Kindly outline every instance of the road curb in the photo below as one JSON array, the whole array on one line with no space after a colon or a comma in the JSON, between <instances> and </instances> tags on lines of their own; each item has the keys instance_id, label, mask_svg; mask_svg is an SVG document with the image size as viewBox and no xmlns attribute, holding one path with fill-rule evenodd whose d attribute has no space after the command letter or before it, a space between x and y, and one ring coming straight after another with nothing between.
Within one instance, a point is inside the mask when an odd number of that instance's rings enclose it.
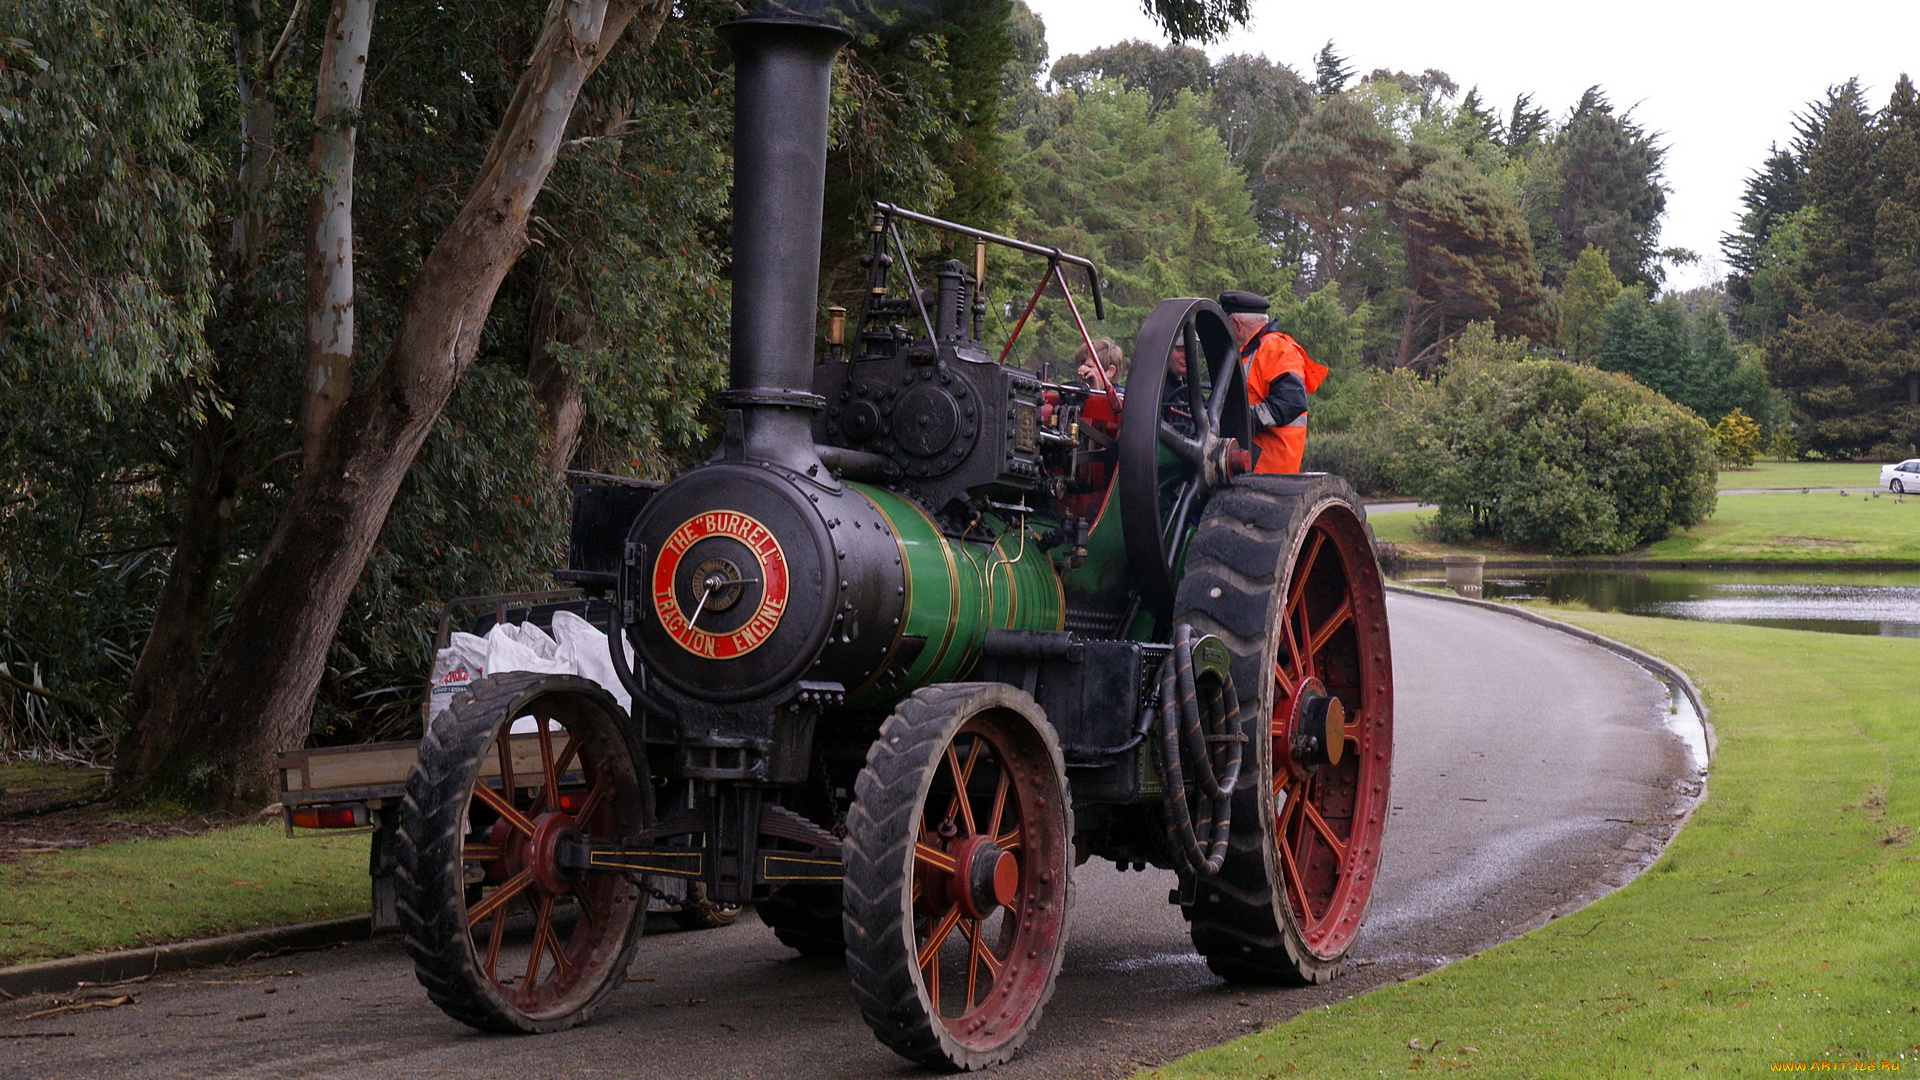
<instances>
[{"instance_id":1,"label":"road curb","mask_svg":"<svg viewBox=\"0 0 1920 1080\"><path fill-rule=\"evenodd\" d=\"M229 965L280 953L315 949L371 939L371 916L364 915L261 929L193 941L51 960L0 969L0 996L18 997L70 989L82 983L115 983L159 974Z\"/></svg>"},{"instance_id":2,"label":"road curb","mask_svg":"<svg viewBox=\"0 0 1920 1080\"><path fill-rule=\"evenodd\" d=\"M1717 755L1717 736L1701 693L1685 672L1665 660L1626 644L1574 625L1523 608L1386 582L1384 587L1390 591L1491 610L1540 625L1588 642L1627 659L1680 688L1700 719L1709 762Z\"/></svg>"}]
</instances>

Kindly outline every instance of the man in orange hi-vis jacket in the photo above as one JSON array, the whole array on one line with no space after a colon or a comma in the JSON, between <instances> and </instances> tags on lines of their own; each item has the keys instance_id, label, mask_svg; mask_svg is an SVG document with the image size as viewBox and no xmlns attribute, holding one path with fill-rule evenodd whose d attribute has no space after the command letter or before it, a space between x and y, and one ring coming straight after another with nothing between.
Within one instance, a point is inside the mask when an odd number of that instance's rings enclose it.
<instances>
[{"instance_id":1,"label":"man in orange hi-vis jacket","mask_svg":"<svg viewBox=\"0 0 1920 1080\"><path fill-rule=\"evenodd\" d=\"M1298 473L1301 469L1307 426L1307 394L1316 391L1329 369L1311 360L1301 347L1266 315L1271 305L1267 298L1249 291L1231 290L1220 295L1219 303L1228 316L1233 339L1240 348L1252 414L1256 473Z\"/></svg>"}]
</instances>

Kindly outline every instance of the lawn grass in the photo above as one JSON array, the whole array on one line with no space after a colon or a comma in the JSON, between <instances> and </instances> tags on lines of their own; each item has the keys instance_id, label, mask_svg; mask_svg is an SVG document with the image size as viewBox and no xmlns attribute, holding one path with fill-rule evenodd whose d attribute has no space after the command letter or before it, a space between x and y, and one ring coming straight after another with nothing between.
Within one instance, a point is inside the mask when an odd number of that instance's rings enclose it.
<instances>
[{"instance_id":1,"label":"lawn grass","mask_svg":"<svg viewBox=\"0 0 1920 1080\"><path fill-rule=\"evenodd\" d=\"M1420 978L1320 1010L1142 1075L1157 1077L1264 1080L1280 1076L1387 1076L1428 1069L1487 1077L1570 1078L1768 1072L1773 1062L1879 1062L1920 1069L1920 791L1920 702L1911 674L1920 667L1920 641L1678 621L1599 613L1556 612L1559 617L1662 656L1686 670L1705 692L1719 739L1707 797L1659 859L1631 885L1528 935Z\"/></svg>"},{"instance_id":2,"label":"lawn grass","mask_svg":"<svg viewBox=\"0 0 1920 1080\"><path fill-rule=\"evenodd\" d=\"M1733 470L1720 469L1717 486L1721 489L1793 489L1826 487L1877 488L1880 464L1872 464L1796 461L1760 461L1750 468Z\"/></svg>"},{"instance_id":3,"label":"lawn grass","mask_svg":"<svg viewBox=\"0 0 1920 1080\"><path fill-rule=\"evenodd\" d=\"M1793 492L1789 493L1722 496L1713 518L1649 547L1651 557L1751 561L1805 562L1850 561L1920 561L1920 499Z\"/></svg>"},{"instance_id":4,"label":"lawn grass","mask_svg":"<svg viewBox=\"0 0 1920 1080\"><path fill-rule=\"evenodd\" d=\"M78 850L31 854L0 866L0 965L224 934L262 926L285 924L365 912L368 904L367 839L363 834L289 840L277 824L250 824L162 840L126 840Z\"/></svg>"},{"instance_id":5,"label":"lawn grass","mask_svg":"<svg viewBox=\"0 0 1920 1080\"><path fill-rule=\"evenodd\" d=\"M1920 564L1920 498L1792 491L1777 493L1720 496L1714 516L1696 526L1623 557L1739 562L1800 563L1893 562ZM1457 545L1437 543L1421 531L1436 511L1427 509L1368 514L1377 539L1399 545L1403 557L1432 558L1455 552L1479 553L1493 557L1543 560L1548 557L1516 551L1485 541Z\"/></svg>"}]
</instances>

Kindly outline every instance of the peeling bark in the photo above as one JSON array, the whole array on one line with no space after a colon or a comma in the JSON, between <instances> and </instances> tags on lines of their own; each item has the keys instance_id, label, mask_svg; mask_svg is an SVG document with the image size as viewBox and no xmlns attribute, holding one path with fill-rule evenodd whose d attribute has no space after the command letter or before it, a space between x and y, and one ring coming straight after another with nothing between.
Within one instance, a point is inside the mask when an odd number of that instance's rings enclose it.
<instances>
[{"instance_id":1,"label":"peeling bark","mask_svg":"<svg viewBox=\"0 0 1920 1080\"><path fill-rule=\"evenodd\" d=\"M670 12L670 0L562 0L552 5L527 67L463 208L429 254L401 316L393 346L365 387L347 397L322 440L315 467L303 473L267 547L254 563L204 681L198 710L206 725L204 736L182 744L146 781L147 792L174 794L203 806L255 808L275 795L270 773L274 752L305 743L309 716L332 636L402 479L478 345L480 333L502 279L528 246L526 220L560 148L580 88L637 14L642 14L637 47L648 45Z\"/></svg>"},{"instance_id":2,"label":"peeling bark","mask_svg":"<svg viewBox=\"0 0 1920 1080\"><path fill-rule=\"evenodd\" d=\"M306 361L301 429L304 470L317 464L323 435L350 390L354 337L354 288L353 185L357 123L375 0L333 0L317 74L314 113L315 130L310 166L318 181L310 201L306 277L307 300Z\"/></svg>"}]
</instances>

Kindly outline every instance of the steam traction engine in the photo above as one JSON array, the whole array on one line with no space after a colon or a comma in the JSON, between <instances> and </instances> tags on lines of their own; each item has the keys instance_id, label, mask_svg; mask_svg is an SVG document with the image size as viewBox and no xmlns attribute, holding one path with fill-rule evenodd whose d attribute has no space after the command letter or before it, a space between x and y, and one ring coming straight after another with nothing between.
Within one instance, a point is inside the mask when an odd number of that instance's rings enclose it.
<instances>
[{"instance_id":1,"label":"steam traction engine","mask_svg":"<svg viewBox=\"0 0 1920 1080\"><path fill-rule=\"evenodd\" d=\"M807 954L845 955L864 1017L883 1043L917 1062L972 1069L1008 1059L1035 1025L1061 965L1075 865L1090 857L1177 870L1176 902L1210 968L1231 981L1322 982L1336 973L1367 911L1388 804L1392 700L1386 609L1362 511L1337 477L1247 475L1248 409L1240 364L1220 308L1202 298L1163 301L1141 327L1124 404L1115 388L1060 385L1006 364L980 340L986 244L1007 246L1046 262L1032 300L1085 271L1099 312L1099 277L1088 261L881 204L870 225L866 291L850 342L835 308L823 361L814 352L829 75L840 31L793 17L759 17L724 28L736 59L733 325L723 444L713 459L660 487L593 483L576 488L570 580L610 599L614 663L634 700L630 717L596 684L571 676L508 674L483 679L430 726L409 780L401 837L401 918L421 982L447 1014L485 1031L548 1032L578 1023L621 981L636 948L650 881L681 877L720 903L752 903L784 943ZM923 285L898 237L902 222L973 239L974 266L949 259ZM1185 380L1168 371L1175 344L1191 359Z\"/></svg>"}]
</instances>

